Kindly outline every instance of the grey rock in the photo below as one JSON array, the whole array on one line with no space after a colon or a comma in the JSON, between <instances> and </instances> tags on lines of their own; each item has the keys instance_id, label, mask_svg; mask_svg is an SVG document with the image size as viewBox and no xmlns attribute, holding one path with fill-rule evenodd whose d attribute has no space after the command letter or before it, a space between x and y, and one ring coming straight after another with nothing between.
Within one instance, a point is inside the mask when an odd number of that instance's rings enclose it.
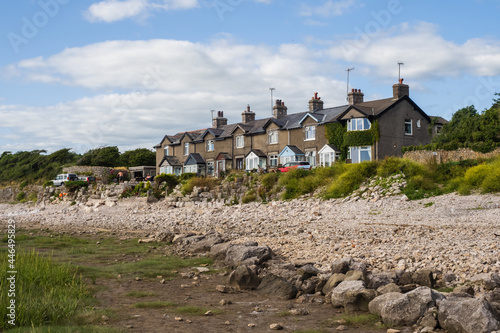
<instances>
[{"instance_id":1,"label":"grey rock","mask_svg":"<svg viewBox=\"0 0 500 333\"><path fill-rule=\"evenodd\" d=\"M199 241L192 244L188 247L188 251L192 253L200 253L209 252L213 246L224 242L225 240L223 237L217 234L213 234L211 235L206 235L206 237Z\"/></svg>"},{"instance_id":2,"label":"grey rock","mask_svg":"<svg viewBox=\"0 0 500 333\"><path fill-rule=\"evenodd\" d=\"M335 273L330 277L324 286L322 290L323 294L327 294L331 291L343 281L344 281L345 277L345 274L337 273Z\"/></svg>"},{"instance_id":3,"label":"grey rock","mask_svg":"<svg viewBox=\"0 0 500 333\"><path fill-rule=\"evenodd\" d=\"M332 274L333 273L339 273L343 274L347 273L348 270L349 272L349 266L351 265L352 261L352 259L350 258L342 258L342 259L334 261L331 265Z\"/></svg>"},{"instance_id":4,"label":"grey rock","mask_svg":"<svg viewBox=\"0 0 500 333\"><path fill-rule=\"evenodd\" d=\"M493 290L498 287L500 287L500 275L497 273L483 273L473 277L470 282L476 282L474 283L482 284L485 289L488 290Z\"/></svg>"},{"instance_id":5,"label":"grey rock","mask_svg":"<svg viewBox=\"0 0 500 333\"><path fill-rule=\"evenodd\" d=\"M256 289L260 283L260 279L256 273L247 266L242 265L237 267L229 276L229 286L236 287L242 290L249 290Z\"/></svg>"},{"instance_id":6,"label":"grey rock","mask_svg":"<svg viewBox=\"0 0 500 333\"><path fill-rule=\"evenodd\" d=\"M396 283L397 279L396 274L397 273L388 271L388 272L375 273L368 277L369 282L368 284L368 288L373 289L377 289L382 286L385 285L392 283Z\"/></svg>"},{"instance_id":7,"label":"grey rock","mask_svg":"<svg viewBox=\"0 0 500 333\"><path fill-rule=\"evenodd\" d=\"M384 323L391 326L410 326L416 324L420 317L424 316L429 309L436 306L436 301L438 300L445 299L443 295L427 287L420 287L406 294L388 293L375 298L369 305L369 311L382 317Z\"/></svg>"},{"instance_id":8,"label":"grey rock","mask_svg":"<svg viewBox=\"0 0 500 333\"><path fill-rule=\"evenodd\" d=\"M297 293L297 289L288 281L280 277L270 274L264 277L258 287L257 292L265 295L274 296L285 299L291 299L295 297Z\"/></svg>"},{"instance_id":9,"label":"grey rock","mask_svg":"<svg viewBox=\"0 0 500 333\"><path fill-rule=\"evenodd\" d=\"M210 250L209 256L215 260L219 260L223 261L225 260L227 251L230 246L232 246L231 243L227 242L228 243L220 243L212 246Z\"/></svg>"},{"instance_id":10,"label":"grey rock","mask_svg":"<svg viewBox=\"0 0 500 333\"><path fill-rule=\"evenodd\" d=\"M242 264L253 265L259 265L263 262L271 258L272 254L271 249L267 246L255 246L235 245L228 248L226 253L226 257L224 261L227 266L235 267Z\"/></svg>"},{"instance_id":11,"label":"grey rock","mask_svg":"<svg viewBox=\"0 0 500 333\"><path fill-rule=\"evenodd\" d=\"M474 296L475 292L473 287L470 285L465 284L465 285L458 286L453 289L453 293L461 294L463 293L468 294Z\"/></svg>"},{"instance_id":12,"label":"grey rock","mask_svg":"<svg viewBox=\"0 0 500 333\"><path fill-rule=\"evenodd\" d=\"M489 333L500 328L500 316L496 312L489 304L486 300L477 298L449 296L445 299L438 301L438 320L441 327L451 333Z\"/></svg>"},{"instance_id":13,"label":"grey rock","mask_svg":"<svg viewBox=\"0 0 500 333\"><path fill-rule=\"evenodd\" d=\"M341 282L338 286L333 289L331 293L331 303L333 307L344 307L346 311L363 310L365 311L368 310L368 305L371 300L375 298L376 292L373 290L366 289L363 281L359 280L353 281L345 281Z\"/></svg>"},{"instance_id":14,"label":"grey rock","mask_svg":"<svg viewBox=\"0 0 500 333\"><path fill-rule=\"evenodd\" d=\"M423 269L415 272L412 274L413 283L423 286L431 288L433 287L435 282L433 278L433 273L431 270L427 269Z\"/></svg>"},{"instance_id":15,"label":"grey rock","mask_svg":"<svg viewBox=\"0 0 500 333\"><path fill-rule=\"evenodd\" d=\"M351 270L346 273L344 281L353 281L360 280L364 281L364 276L362 271L355 271Z\"/></svg>"},{"instance_id":16,"label":"grey rock","mask_svg":"<svg viewBox=\"0 0 500 333\"><path fill-rule=\"evenodd\" d=\"M385 285L378 288L377 291L378 294L381 295L392 292L401 293L401 288L397 285L395 283L391 283L386 285Z\"/></svg>"},{"instance_id":17,"label":"grey rock","mask_svg":"<svg viewBox=\"0 0 500 333\"><path fill-rule=\"evenodd\" d=\"M496 311L500 314L500 288L496 288L496 289L492 291L485 294L484 297Z\"/></svg>"}]
</instances>

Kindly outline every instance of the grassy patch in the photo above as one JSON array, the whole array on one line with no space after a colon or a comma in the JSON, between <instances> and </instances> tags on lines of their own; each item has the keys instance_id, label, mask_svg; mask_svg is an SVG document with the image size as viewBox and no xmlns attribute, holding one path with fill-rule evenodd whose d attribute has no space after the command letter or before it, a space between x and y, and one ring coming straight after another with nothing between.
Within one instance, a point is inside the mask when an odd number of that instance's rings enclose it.
<instances>
[{"instance_id":1,"label":"grassy patch","mask_svg":"<svg viewBox=\"0 0 500 333\"><path fill-rule=\"evenodd\" d=\"M224 311L217 309L211 309L203 307L193 306L182 306L175 308L174 311L179 314L194 315L204 315L207 311L211 311L214 315L220 314Z\"/></svg>"},{"instance_id":2,"label":"grassy patch","mask_svg":"<svg viewBox=\"0 0 500 333\"><path fill-rule=\"evenodd\" d=\"M40 326L38 327L25 327L9 330L9 332L18 333L119 333L124 331L116 328L99 326Z\"/></svg>"},{"instance_id":3,"label":"grassy patch","mask_svg":"<svg viewBox=\"0 0 500 333\"><path fill-rule=\"evenodd\" d=\"M139 308L162 308L173 307L177 306L177 304L173 302L167 301L153 301L151 302L142 302L134 304L134 307Z\"/></svg>"},{"instance_id":4,"label":"grassy patch","mask_svg":"<svg viewBox=\"0 0 500 333\"><path fill-rule=\"evenodd\" d=\"M153 292L145 291L131 291L126 294L126 296L131 297L141 298L146 297L154 296L157 295Z\"/></svg>"},{"instance_id":5,"label":"grassy patch","mask_svg":"<svg viewBox=\"0 0 500 333\"><path fill-rule=\"evenodd\" d=\"M34 250L29 251L19 251L16 255L16 266L17 270L16 281L16 321L18 326L40 326L48 323L55 324L60 323L67 318L72 317L80 309L91 303L91 295L83 282L82 277L78 275L75 269L68 265L61 265L54 262L51 257L41 255ZM0 297L0 318L6 318L9 299L6 292L1 292ZM4 291L8 289L7 272L3 269L0 273L0 290ZM7 253L2 252L0 256L0 267L7 267L8 261ZM0 323L0 328L10 328L6 320Z\"/></svg>"}]
</instances>

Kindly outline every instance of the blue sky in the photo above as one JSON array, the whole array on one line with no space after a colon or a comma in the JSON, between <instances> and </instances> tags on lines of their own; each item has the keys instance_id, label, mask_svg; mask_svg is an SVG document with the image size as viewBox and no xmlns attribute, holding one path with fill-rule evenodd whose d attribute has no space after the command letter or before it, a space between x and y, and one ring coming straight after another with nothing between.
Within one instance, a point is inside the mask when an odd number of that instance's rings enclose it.
<instances>
[{"instance_id":1,"label":"blue sky","mask_svg":"<svg viewBox=\"0 0 500 333\"><path fill-rule=\"evenodd\" d=\"M317 91L327 107L346 104L346 68L355 68L350 74L350 87L363 90L366 100L390 97L398 76L398 62L402 62L401 75L410 86L410 97L428 114L448 118L461 107L475 105L480 112L490 106L495 92L500 92L500 31L498 24L500 0L471 0L452 3L435 1L395 0L376 1L358 0L318 1L280 0L35 0L1 2L0 18L0 152L41 149L51 152L63 148L71 148L80 153L103 146L117 146L123 151L141 147L153 148L165 134L210 127L211 110L222 110L230 122L238 122L248 103L259 118L271 115L270 87L275 88L274 97L284 100L289 113L306 111L309 98Z\"/></svg>"}]
</instances>

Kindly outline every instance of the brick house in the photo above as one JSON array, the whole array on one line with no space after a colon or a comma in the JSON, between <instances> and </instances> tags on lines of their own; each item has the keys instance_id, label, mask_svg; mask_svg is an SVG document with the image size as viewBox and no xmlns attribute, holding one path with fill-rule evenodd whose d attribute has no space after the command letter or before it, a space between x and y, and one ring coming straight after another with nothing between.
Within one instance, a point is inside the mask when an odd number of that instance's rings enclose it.
<instances>
[{"instance_id":1,"label":"brick house","mask_svg":"<svg viewBox=\"0 0 500 333\"><path fill-rule=\"evenodd\" d=\"M340 123L346 126L348 132L369 130L376 120L379 130L379 139L372 145L348 147L348 159L354 163L369 160L378 160L388 156L402 156L401 148L405 146L431 143L431 135L429 129L431 119L409 96L409 86L401 81L393 86L393 96L389 98L365 102L361 90L353 89L348 95L348 105L328 108L323 108L323 102L316 92L309 102L309 110L304 112L289 114L284 102L276 100L272 117L256 120L256 115L249 106L243 111L241 123L229 124L222 111L218 111L211 128L168 135L155 147L157 159L157 172L176 174L183 172L194 172L209 176L217 176L231 169L252 170L260 168L271 169L290 161L309 161L313 167L320 165L327 166L338 160L340 151L328 142L326 136L326 124Z\"/></svg>"}]
</instances>

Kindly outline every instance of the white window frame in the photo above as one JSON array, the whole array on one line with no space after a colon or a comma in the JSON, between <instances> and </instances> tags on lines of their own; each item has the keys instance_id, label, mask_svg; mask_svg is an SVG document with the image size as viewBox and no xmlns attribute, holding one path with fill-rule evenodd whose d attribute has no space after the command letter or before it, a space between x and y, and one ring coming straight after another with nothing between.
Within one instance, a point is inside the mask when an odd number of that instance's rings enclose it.
<instances>
[{"instance_id":1,"label":"white window frame","mask_svg":"<svg viewBox=\"0 0 500 333\"><path fill-rule=\"evenodd\" d=\"M371 123L368 118L353 118L348 120L347 125L347 131L358 131L367 130L371 128Z\"/></svg>"},{"instance_id":2,"label":"white window frame","mask_svg":"<svg viewBox=\"0 0 500 333\"><path fill-rule=\"evenodd\" d=\"M169 146L164 146L164 156L169 156Z\"/></svg>"},{"instance_id":3,"label":"white window frame","mask_svg":"<svg viewBox=\"0 0 500 333\"><path fill-rule=\"evenodd\" d=\"M315 167L317 165L316 160L316 151L306 151L305 154L305 160L310 163L311 167Z\"/></svg>"},{"instance_id":4,"label":"white window frame","mask_svg":"<svg viewBox=\"0 0 500 333\"><path fill-rule=\"evenodd\" d=\"M320 165L324 167L327 167L332 166L336 159L335 153L333 152L327 152L325 153L321 153L320 156Z\"/></svg>"},{"instance_id":5,"label":"white window frame","mask_svg":"<svg viewBox=\"0 0 500 333\"><path fill-rule=\"evenodd\" d=\"M419 118L416 123L417 128L421 128L421 121Z\"/></svg>"},{"instance_id":6,"label":"white window frame","mask_svg":"<svg viewBox=\"0 0 500 333\"><path fill-rule=\"evenodd\" d=\"M207 151L214 151L214 140L208 140L207 143Z\"/></svg>"},{"instance_id":7,"label":"white window frame","mask_svg":"<svg viewBox=\"0 0 500 333\"><path fill-rule=\"evenodd\" d=\"M362 152L367 152L369 156L369 160L363 160L366 161L372 161L372 155L371 146L356 146L354 147L349 147L348 152L348 159L351 159L352 163L358 163L362 162L361 160L361 156ZM357 153L356 154L355 158L353 160L353 152Z\"/></svg>"},{"instance_id":8,"label":"white window frame","mask_svg":"<svg viewBox=\"0 0 500 333\"><path fill-rule=\"evenodd\" d=\"M305 126L305 140L303 141L311 141L316 139L315 131L316 127L317 126Z\"/></svg>"},{"instance_id":9,"label":"white window frame","mask_svg":"<svg viewBox=\"0 0 500 333\"><path fill-rule=\"evenodd\" d=\"M278 135L278 131L276 130L272 130L268 132L268 143L271 144L278 144L279 139Z\"/></svg>"},{"instance_id":10,"label":"white window frame","mask_svg":"<svg viewBox=\"0 0 500 333\"><path fill-rule=\"evenodd\" d=\"M189 155L189 143L187 142L185 143L184 144L183 151L183 155L185 156Z\"/></svg>"},{"instance_id":11,"label":"white window frame","mask_svg":"<svg viewBox=\"0 0 500 333\"><path fill-rule=\"evenodd\" d=\"M214 161L207 161L206 168L207 166L207 176L213 176L214 174Z\"/></svg>"},{"instance_id":12,"label":"white window frame","mask_svg":"<svg viewBox=\"0 0 500 333\"><path fill-rule=\"evenodd\" d=\"M272 167L277 167L279 163L279 156L276 154L272 154L274 155L269 155L269 166Z\"/></svg>"},{"instance_id":13,"label":"white window frame","mask_svg":"<svg viewBox=\"0 0 500 333\"><path fill-rule=\"evenodd\" d=\"M244 148L244 136L242 135L238 136L235 137L235 142L236 148Z\"/></svg>"},{"instance_id":14,"label":"white window frame","mask_svg":"<svg viewBox=\"0 0 500 333\"><path fill-rule=\"evenodd\" d=\"M404 127L405 135L410 136L414 135L413 134L413 128L412 123L413 123L412 119L405 119ZM408 129L407 127L409 124L409 132L406 130Z\"/></svg>"}]
</instances>

